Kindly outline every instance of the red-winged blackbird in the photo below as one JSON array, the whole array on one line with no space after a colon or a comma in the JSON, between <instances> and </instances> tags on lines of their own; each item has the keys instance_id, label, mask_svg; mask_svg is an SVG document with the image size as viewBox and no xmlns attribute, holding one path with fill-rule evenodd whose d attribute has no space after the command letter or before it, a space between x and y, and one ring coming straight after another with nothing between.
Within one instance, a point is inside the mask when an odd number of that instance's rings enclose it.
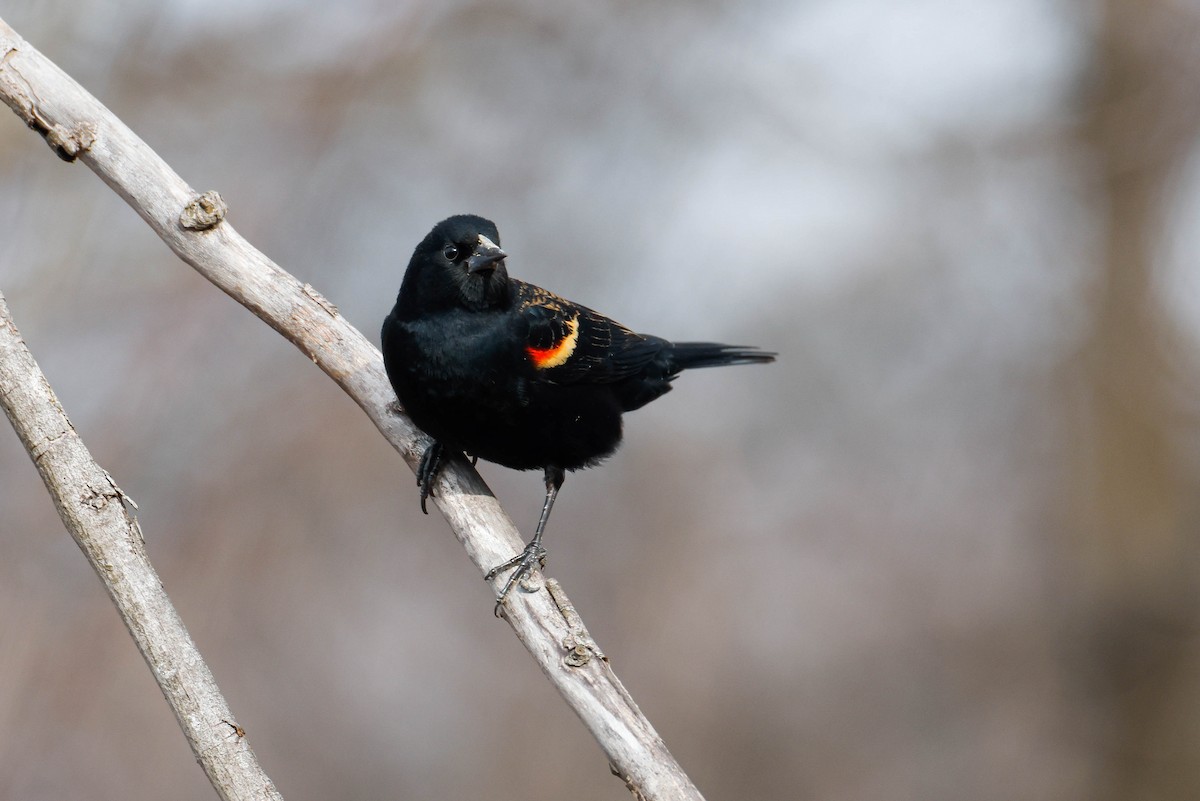
<instances>
[{"instance_id":1,"label":"red-winged blackbird","mask_svg":"<svg viewBox=\"0 0 1200 801\"><path fill-rule=\"evenodd\" d=\"M382 326L382 350L387 373L403 407L416 425L432 438L416 471L423 511L445 451L465 453L518 470L543 469L547 496L534 536L522 553L489 571L488 581L509 567L517 567L497 597L496 614L514 583L545 557L541 538L566 471L592 466L615 451L622 437L621 414L641 407L669 391L673 380L683 369L773 361L775 354L753 348L702 342L677 343L637 333L596 312L508 276L496 225L476 215L459 215L439 222L414 250L394 307Z\"/></svg>"}]
</instances>

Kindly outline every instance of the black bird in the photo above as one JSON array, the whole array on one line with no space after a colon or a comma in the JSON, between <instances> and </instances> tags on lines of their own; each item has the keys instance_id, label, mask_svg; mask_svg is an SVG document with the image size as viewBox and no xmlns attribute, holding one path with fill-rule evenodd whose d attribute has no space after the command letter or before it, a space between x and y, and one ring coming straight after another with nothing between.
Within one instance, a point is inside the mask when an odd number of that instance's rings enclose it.
<instances>
[{"instance_id":1,"label":"black bird","mask_svg":"<svg viewBox=\"0 0 1200 801\"><path fill-rule=\"evenodd\" d=\"M461 452L518 470L543 469L547 491L534 537L521 554L489 571L487 581L509 567L516 567L497 597L496 614L514 583L545 557L541 538L566 472L594 465L615 451L622 437L621 413L639 408L670 391L672 381L683 369L774 361L775 354L754 348L703 342L676 343L635 332L598 313L530 284L509 277L495 224L475 215L458 215L442 221L415 247L394 307L383 324L381 339L386 371L402 405L415 424L434 440L424 452L417 473L422 512L445 452Z\"/></svg>"}]
</instances>

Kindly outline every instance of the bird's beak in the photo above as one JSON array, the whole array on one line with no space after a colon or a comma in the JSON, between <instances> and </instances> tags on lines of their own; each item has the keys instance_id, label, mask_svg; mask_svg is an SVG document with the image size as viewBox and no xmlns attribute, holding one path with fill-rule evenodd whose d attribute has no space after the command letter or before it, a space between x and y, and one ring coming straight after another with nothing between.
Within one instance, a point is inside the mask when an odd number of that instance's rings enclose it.
<instances>
[{"instance_id":1,"label":"bird's beak","mask_svg":"<svg viewBox=\"0 0 1200 801\"><path fill-rule=\"evenodd\" d=\"M493 270L498 262L506 258L507 254L488 238L480 235L479 242L471 256L467 259L468 272L472 274L480 272Z\"/></svg>"}]
</instances>

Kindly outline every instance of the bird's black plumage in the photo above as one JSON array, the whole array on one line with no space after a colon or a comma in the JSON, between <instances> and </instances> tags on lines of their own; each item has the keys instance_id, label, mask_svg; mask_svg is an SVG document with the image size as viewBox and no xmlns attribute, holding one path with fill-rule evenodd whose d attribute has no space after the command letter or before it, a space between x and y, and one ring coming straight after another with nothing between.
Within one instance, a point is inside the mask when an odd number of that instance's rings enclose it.
<instances>
[{"instance_id":1,"label":"bird's black plumage","mask_svg":"<svg viewBox=\"0 0 1200 801\"><path fill-rule=\"evenodd\" d=\"M382 326L382 349L387 373L401 403L413 422L433 439L418 472L423 510L444 451L459 451L515 469L543 469L548 493L537 531L526 552L489 573L516 566L497 599L497 612L513 583L545 555L539 542L565 472L593 465L616 450L622 437L621 416L669 392L672 381L683 369L774 361L775 354L753 348L710 343L673 343L662 338L637 333L592 310L508 276L495 224L476 215L460 215L439 222L414 250L394 308Z\"/></svg>"}]
</instances>

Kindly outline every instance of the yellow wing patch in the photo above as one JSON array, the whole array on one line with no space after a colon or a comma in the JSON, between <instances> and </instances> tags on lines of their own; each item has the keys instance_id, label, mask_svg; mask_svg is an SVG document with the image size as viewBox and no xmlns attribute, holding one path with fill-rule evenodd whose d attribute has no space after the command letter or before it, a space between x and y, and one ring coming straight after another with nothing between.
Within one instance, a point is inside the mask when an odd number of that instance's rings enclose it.
<instances>
[{"instance_id":1,"label":"yellow wing patch","mask_svg":"<svg viewBox=\"0 0 1200 801\"><path fill-rule=\"evenodd\" d=\"M578 342L579 332L579 317L577 315L566 322L567 333L561 340L549 348L541 349L530 346L525 348L538 369L548 369L560 366L568 360L574 351Z\"/></svg>"}]
</instances>

